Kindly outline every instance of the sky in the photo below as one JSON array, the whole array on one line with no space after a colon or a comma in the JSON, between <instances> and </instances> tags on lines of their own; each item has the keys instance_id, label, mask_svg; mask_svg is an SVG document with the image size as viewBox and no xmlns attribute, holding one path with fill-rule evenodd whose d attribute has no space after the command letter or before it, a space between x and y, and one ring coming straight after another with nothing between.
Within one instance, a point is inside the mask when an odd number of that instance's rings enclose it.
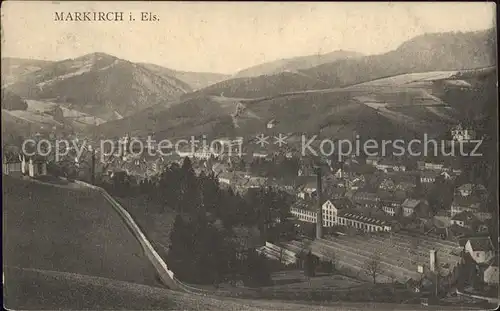
<instances>
[{"instance_id":1,"label":"sky","mask_svg":"<svg viewBox=\"0 0 500 311\"><path fill-rule=\"evenodd\" d=\"M368 54L379 54L395 49L403 42L423 33L480 30L494 27L495 3L453 2L432 3L428 2L362 3L293 2L289 3L265 2L119 2L41 2L7 1L2 4L2 56L55 60L72 58L95 52L104 52L130 61L152 63L180 70L227 73L231 74L251 66L278 59L304 55L320 54L342 49ZM131 12L136 17L136 21L110 22L65 22L55 21L55 12L73 12L78 11L122 11L126 19ZM150 12L158 16L159 21L140 21L140 12Z\"/></svg>"}]
</instances>

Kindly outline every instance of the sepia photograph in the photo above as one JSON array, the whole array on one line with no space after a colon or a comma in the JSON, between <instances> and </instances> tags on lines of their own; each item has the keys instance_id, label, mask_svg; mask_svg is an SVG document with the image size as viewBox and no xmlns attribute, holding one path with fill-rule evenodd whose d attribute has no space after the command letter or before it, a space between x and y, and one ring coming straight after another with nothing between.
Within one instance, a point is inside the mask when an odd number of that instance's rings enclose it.
<instances>
[{"instance_id":1,"label":"sepia photograph","mask_svg":"<svg viewBox=\"0 0 500 311\"><path fill-rule=\"evenodd\" d=\"M3 262L2 269L3 306L7 310L176 310L181 311L376 310L495 310L500 304L499 278L498 97L496 2L285 2L159 1L10 1L1 4L1 121Z\"/></svg>"}]
</instances>

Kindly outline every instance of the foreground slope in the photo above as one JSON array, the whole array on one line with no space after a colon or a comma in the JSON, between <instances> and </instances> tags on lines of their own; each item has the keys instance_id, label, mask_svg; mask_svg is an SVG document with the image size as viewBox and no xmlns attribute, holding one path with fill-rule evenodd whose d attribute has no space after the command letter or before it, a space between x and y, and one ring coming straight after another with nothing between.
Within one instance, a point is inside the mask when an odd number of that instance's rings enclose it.
<instances>
[{"instance_id":1,"label":"foreground slope","mask_svg":"<svg viewBox=\"0 0 500 311\"><path fill-rule=\"evenodd\" d=\"M3 223L4 227L3 242L4 266L65 272L101 277L136 283L158 286L155 270L144 254L139 243L118 215L100 193L93 190L59 188L11 178L3 177Z\"/></svg>"},{"instance_id":2,"label":"foreground slope","mask_svg":"<svg viewBox=\"0 0 500 311\"><path fill-rule=\"evenodd\" d=\"M9 309L30 310L161 310L237 311L265 311L288 310L307 311L312 309L320 311L327 310L379 310L383 311L392 310L480 310L470 306L425 306L409 304L333 302L326 302L320 305L305 302L295 303L273 300L253 300L194 295L158 288L108 279L61 272L31 269L8 268L4 271L8 284L4 290L4 306Z\"/></svg>"}]
</instances>

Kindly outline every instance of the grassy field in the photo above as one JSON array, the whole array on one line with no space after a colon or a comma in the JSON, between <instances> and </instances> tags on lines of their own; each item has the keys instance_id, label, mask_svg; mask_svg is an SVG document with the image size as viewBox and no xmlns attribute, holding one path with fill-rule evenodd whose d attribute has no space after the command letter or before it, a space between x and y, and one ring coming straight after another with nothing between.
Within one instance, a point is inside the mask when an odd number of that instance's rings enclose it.
<instances>
[{"instance_id":1,"label":"grassy field","mask_svg":"<svg viewBox=\"0 0 500 311\"><path fill-rule=\"evenodd\" d=\"M3 222L4 226L3 237L4 266L66 272L107 278L136 283L159 286L153 266L145 256L139 243L106 200L98 193L92 190L77 190L60 188L4 177L3 182ZM14 286L17 281L11 280Z\"/></svg>"},{"instance_id":2,"label":"grassy field","mask_svg":"<svg viewBox=\"0 0 500 311\"><path fill-rule=\"evenodd\" d=\"M326 274L320 275L307 279L304 275L302 271L297 270L295 271L286 271L275 273L271 276L276 285L266 288L270 290L289 290L293 291L298 290L309 290L312 288L319 288L322 290L335 290L344 289L361 285L364 282L354 279L339 275L328 275Z\"/></svg>"}]
</instances>

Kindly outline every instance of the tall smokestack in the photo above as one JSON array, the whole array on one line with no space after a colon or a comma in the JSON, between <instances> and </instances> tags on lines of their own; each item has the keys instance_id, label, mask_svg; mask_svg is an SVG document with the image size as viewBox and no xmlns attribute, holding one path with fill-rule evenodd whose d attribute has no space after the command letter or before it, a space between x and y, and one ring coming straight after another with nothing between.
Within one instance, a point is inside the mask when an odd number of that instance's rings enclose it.
<instances>
[{"instance_id":1,"label":"tall smokestack","mask_svg":"<svg viewBox=\"0 0 500 311\"><path fill-rule=\"evenodd\" d=\"M318 204L317 213L316 234L316 239L321 239L323 236L323 223L322 202L322 182L321 167L316 167L317 185L317 206Z\"/></svg>"},{"instance_id":2,"label":"tall smokestack","mask_svg":"<svg viewBox=\"0 0 500 311\"><path fill-rule=\"evenodd\" d=\"M437 251L435 250L430 250L430 271L432 272L436 272L436 268L437 264L436 260L437 258Z\"/></svg>"},{"instance_id":3,"label":"tall smokestack","mask_svg":"<svg viewBox=\"0 0 500 311\"><path fill-rule=\"evenodd\" d=\"M430 250L430 269L433 274L434 272L434 276L435 294L437 298L439 291L439 268L437 260L437 251L435 250Z\"/></svg>"}]
</instances>

